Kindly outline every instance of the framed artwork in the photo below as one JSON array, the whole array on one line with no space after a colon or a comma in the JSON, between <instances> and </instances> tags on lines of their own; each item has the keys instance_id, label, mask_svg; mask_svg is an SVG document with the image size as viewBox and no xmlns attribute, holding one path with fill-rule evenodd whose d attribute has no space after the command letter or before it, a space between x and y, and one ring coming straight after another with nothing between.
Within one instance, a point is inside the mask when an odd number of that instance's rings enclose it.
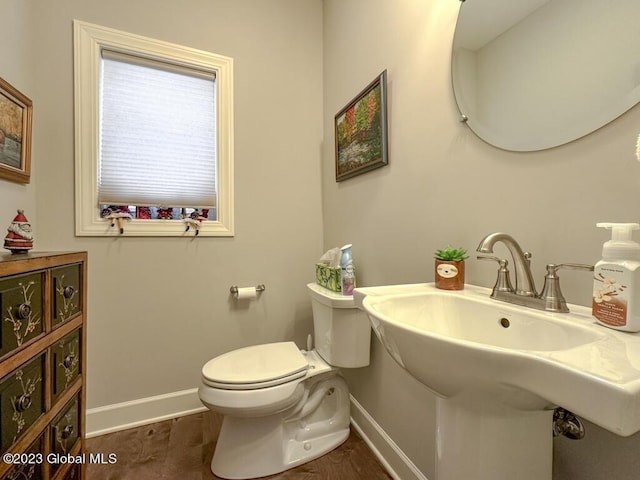
<instances>
[{"instance_id":1,"label":"framed artwork","mask_svg":"<svg viewBox=\"0 0 640 480\"><path fill-rule=\"evenodd\" d=\"M0 77L0 178L26 184L30 183L31 155L32 111L32 101Z\"/></svg>"},{"instance_id":2,"label":"framed artwork","mask_svg":"<svg viewBox=\"0 0 640 480\"><path fill-rule=\"evenodd\" d=\"M388 164L387 141L386 76L386 69L335 116L335 160L336 182L341 181Z\"/></svg>"}]
</instances>

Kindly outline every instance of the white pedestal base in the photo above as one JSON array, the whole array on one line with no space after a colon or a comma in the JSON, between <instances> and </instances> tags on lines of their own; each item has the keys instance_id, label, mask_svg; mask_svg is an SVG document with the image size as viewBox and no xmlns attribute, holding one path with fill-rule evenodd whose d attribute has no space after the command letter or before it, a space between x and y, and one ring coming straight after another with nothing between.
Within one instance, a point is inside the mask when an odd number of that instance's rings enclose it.
<instances>
[{"instance_id":1,"label":"white pedestal base","mask_svg":"<svg viewBox=\"0 0 640 480\"><path fill-rule=\"evenodd\" d=\"M482 406L483 399L470 407L453 399L438 398L436 403L437 413L437 439L436 480L552 480L552 423L553 411L521 411L506 407L497 408L493 405Z\"/></svg>"}]
</instances>

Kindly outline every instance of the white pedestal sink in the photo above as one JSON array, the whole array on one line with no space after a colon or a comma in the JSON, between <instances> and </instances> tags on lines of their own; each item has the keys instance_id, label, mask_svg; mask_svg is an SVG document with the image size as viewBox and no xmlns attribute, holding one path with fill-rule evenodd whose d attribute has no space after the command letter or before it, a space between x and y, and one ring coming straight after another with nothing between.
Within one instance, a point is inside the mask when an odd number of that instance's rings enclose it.
<instances>
[{"instance_id":1,"label":"white pedestal sink","mask_svg":"<svg viewBox=\"0 0 640 480\"><path fill-rule=\"evenodd\" d=\"M561 406L618 435L627 436L640 430L640 336L611 330L596 324L592 319L588 308L570 305L571 313L548 313L490 300L490 289L468 285L461 291L437 290L432 283L355 289L354 297L357 305L367 312L375 333L394 360L437 395L437 443L436 480L551 480L552 460L552 414L555 406Z\"/></svg>"}]
</instances>

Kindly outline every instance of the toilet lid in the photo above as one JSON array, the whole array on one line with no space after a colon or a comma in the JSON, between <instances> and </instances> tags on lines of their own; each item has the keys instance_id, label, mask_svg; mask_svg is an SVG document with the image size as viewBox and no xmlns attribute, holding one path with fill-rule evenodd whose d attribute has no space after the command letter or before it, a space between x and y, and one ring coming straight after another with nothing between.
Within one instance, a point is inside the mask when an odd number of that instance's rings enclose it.
<instances>
[{"instance_id":1,"label":"toilet lid","mask_svg":"<svg viewBox=\"0 0 640 480\"><path fill-rule=\"evenodd\" d=\"M206 363L202 370L203 379L208 385L219 388L232 389L252 389L278 385L305 376L309 365L307 361L294 342L281 342L252 346L238 349L219 356Z\"/></svg>"}]
</instances>

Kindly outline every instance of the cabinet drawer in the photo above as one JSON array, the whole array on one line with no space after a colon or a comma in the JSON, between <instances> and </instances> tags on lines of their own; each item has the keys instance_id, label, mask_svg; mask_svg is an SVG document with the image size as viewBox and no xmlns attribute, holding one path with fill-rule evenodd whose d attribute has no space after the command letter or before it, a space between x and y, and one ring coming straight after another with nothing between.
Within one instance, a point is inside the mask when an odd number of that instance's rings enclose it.
<instances>
[{"instance_id":1,"label":"cabinet drawer","mask_svg":"<svg viewBox=\"0 0 640 480\"><path fill-rule=\"evenodd\" d=\"M43 479L42 465L43 465L45 456L43 452L43 440L41 436L23 453L19 455L20 462L13 462L14 466L8 471L6 475L1 478L4 480L39 480Z\"/></svg>"},{"instance_id":2,"label":"cabinet drawer","mask_svg":"<svg viewBox=\"0 0 640 480\"><path fill-rule=\"evenodd\" d=\"M52 320L54 325L61 323L75 316L81 309L82 296L81 287L81 263L57 268L52 270L53 285Z\"/></svg>"},{"instance_id":3,"label":"cabinet drawer","mask_svg":"<svg viewBox=\"0 0 640 480\"><path fill-rule=\"evenodd\" d=\"M24 275L10 277L0 280L0 315L1 319L0 334L0 357L22 346L43 332L42 313L42 299L43 271Z\"/></svg>"},{"instance_id":4,"label":"cabinet drawer","mask_svg":"<svg viewBox=\"0 0 640 480\"><path fill-rule=\"evenodd\" d=\"M54 402L73 383L80 373L81 348L80 329L76 329L51 346L52 352L52 370L53 374L52 391Z\"/></svg>"},{"instance_id":5,"label":"cabinet drawer","mask_svg":"<svg viewBox=\"0 0 640 480\"><path fill-rule=\"evenodd\" d=\"M44 362L45 358L44 354L37 357L5 377L0 384L0 450L3 452L17 440L44 412L43 381Z\"/></svg>"},{"instance_id":6,"label":"cabinet drawer","mask_svg":"<svg viewBox=\"0 0 640 480\"><path fill-rule=\"evenodd\" d=\"M61 455L65 455L69 454L76 441L78 440L79 432L79 411L78 398L76 397L68 403L60 413L53 420L51 426L51 452ZM59 467L56 465L51 465L54 472Z\"/></svg>"}]
</instances>

